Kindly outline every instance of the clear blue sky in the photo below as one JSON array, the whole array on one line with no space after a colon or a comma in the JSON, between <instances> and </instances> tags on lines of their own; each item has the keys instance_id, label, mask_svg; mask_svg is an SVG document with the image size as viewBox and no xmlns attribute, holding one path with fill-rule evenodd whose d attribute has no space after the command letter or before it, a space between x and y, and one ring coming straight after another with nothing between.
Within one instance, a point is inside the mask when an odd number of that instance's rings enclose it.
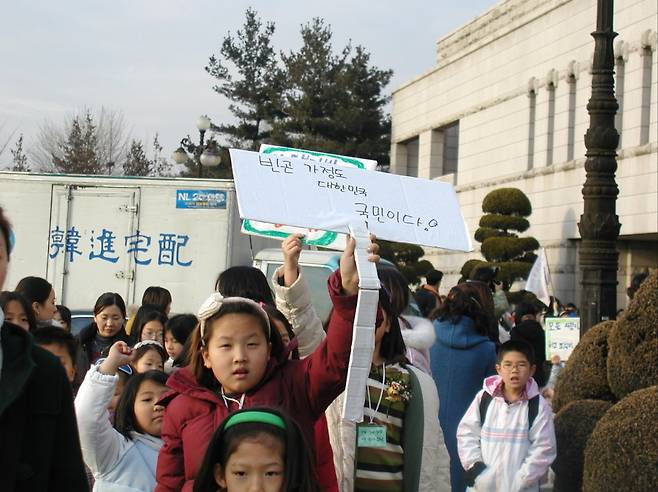
<instances>
[{"instance_id":1,"label":"clear blue sky","mask_svg":"<svg viewBox=\"0 0 658 492\"><path fill-rule=\"evenodd\" d=\"M496 0L469 0L465 2L409 0L402 2L389 0L362 2L339 0L328 2L289 0L272 1L148 0L33 0L6 2L2 8L2 28L0 32L0 58L2 65L0 80L0 144L13 129L23 133L29 149L45 119L60 124L66 116L87 107L96 110L102 106L123 112L133 136L149 142L158 131L167 157L186 133L196 135L195 120L199 114L206 113L216 122L229 119L226 100L211 90L213 80L203 69L210 55L219 52L220 43L228 31L234 32L242 26L246 7L253 6L263 19L276 22L275 48L286 51L300 46L299 26L317 15L333 26L335 48L341 48L351 39L353 44L362 44L370 51L375 66L394 69L394 77L388 91L434 66L436 41L496 4ZM0 158L0 166L9 162L8 148Z\"/></svg>"}]
</instances>

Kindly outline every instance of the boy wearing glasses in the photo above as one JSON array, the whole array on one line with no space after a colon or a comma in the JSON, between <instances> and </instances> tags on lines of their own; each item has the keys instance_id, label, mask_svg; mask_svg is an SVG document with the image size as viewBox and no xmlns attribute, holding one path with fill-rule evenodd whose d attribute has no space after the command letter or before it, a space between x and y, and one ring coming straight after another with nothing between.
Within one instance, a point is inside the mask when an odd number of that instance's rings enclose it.
<instances>
[{"instance_id":1,"label":"boy wearing glasses","mask_svg":"<svg viewBox=\"0 0 658 492\"><path fill-rule=\"evenodd\" d=\"M525 341L509 341L500 346L496 367L498 375L484 379L483 390L479 391L458 426L457 435L459 457L464 468L466 485L478 491L537 491L556 455L556 442L551 408L540 394L537 384L532 377L535 371L533 349Z\"/></svg>"}]
</instances>

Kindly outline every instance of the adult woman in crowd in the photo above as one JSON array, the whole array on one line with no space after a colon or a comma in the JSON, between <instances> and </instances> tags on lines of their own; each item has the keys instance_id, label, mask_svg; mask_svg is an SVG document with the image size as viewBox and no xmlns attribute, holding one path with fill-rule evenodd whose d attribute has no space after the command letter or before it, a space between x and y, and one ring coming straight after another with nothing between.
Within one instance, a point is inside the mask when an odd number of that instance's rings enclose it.
<instances>
[{"instance_id":1,"label":"adult woman in crowd","mask_svg":"<svg viewBox=\"0 0 658 492\"><path fill-rule=\"evenodd\" d=\"M481 386L485 377L495 374L496 351L494 342L489 338L491 317L480 296L480 289L472 282L464 282L452 288L445 301L439 309L434 324L437 340L430 351L432 374L437 387L440 401L439 417L451 463L451 484L453 492L463 492L466 488L463 478L463 470L458 456L456 434L458 424Z\"/></svg>"},{"instance_id":2,"label":"adult woman in crowd","mask_svg":"<svg viewBox=\"0 0 658 492\"><path fill-rule=\"evenodd\" d=\"M124 327L126 319L126 309L124 301L118 293L106 292L98 298L93 309L94 317L93 321L80 332L80 342L90 364L94 364L100 357L106 357L109 352L110 347L117 341L123 341L129 344L129 338L125 331Z\"/></svg>"}]
</instances>

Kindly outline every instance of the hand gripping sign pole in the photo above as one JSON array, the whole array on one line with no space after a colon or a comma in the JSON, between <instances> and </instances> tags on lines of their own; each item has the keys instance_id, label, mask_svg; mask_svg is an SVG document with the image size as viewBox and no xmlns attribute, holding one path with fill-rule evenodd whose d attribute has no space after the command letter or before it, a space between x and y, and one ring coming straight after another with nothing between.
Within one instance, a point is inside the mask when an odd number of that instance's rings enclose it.
<instances>
[{"instance_id":1,"label":"hand gripping sign pole","mask_svg":"<svg viewBox=\"0 0 658 492\"><path fill-rule=\"evenodd\" d=\"M368 260L368 253L367 249L371 243L365 223L350 226L350 232L355 241L355 258L359 279L359 287L356 314L354 319L352 344L342 411L344 419L354 422L361 422L363 418L364 404L366 393L367 381L370 371L375 343L375 331L376 315L379 298L380 282L377 274L376 265Z\"/></svg>"}]
</instances>

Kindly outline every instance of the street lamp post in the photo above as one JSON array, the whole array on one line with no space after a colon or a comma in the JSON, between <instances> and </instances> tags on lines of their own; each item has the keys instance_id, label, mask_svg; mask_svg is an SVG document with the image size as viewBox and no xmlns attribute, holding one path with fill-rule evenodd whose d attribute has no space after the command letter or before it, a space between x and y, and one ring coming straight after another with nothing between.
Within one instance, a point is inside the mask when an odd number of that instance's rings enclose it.
<instances>
[{"instance_id":1,"label":"street lamp post","mask_svg":"<svg viewBox=\"0 0 658 492\"><path fill-rule=\"evenodd\" d=\"M211 120L206 115L202 115L197 120L196 125L199 132L199 144L194 144L189 136L182 139L179 147L172 155L172 159L178 164L185 164L188 160L192 159L196 162L198 170L198 177L202 179L202 170L203 166L212 167L219 165L221 161L221 155L214 139L210 138L204 147L205 132L211 127ZM193 156L189 157L188 152Z\"/></svg>"},{"instance_id":2,"label":"street lamp post","mask_svg":"<svg viewBox=\"0 0 658 492\"><path fill-rule=\"evenodd\" d=\"M613 40L616 35L613 29L614 0L597 0L597 30L592 33L595 43L592 71L592 94L587 106L591 124L585 135L586 157L585 166L586 178L582 191L584 202L584 210L578 225L582 241L579 253L581 293L581 333L585 332L595 324L604 319L616 319L616 296L618 257L616 246L620 225L616 210L616 201L619 191L614 177L617 168L616 153L619 137L615 127L615 116L618 106L614 93L614 65Z\"/></svg>"}]
</instances>

